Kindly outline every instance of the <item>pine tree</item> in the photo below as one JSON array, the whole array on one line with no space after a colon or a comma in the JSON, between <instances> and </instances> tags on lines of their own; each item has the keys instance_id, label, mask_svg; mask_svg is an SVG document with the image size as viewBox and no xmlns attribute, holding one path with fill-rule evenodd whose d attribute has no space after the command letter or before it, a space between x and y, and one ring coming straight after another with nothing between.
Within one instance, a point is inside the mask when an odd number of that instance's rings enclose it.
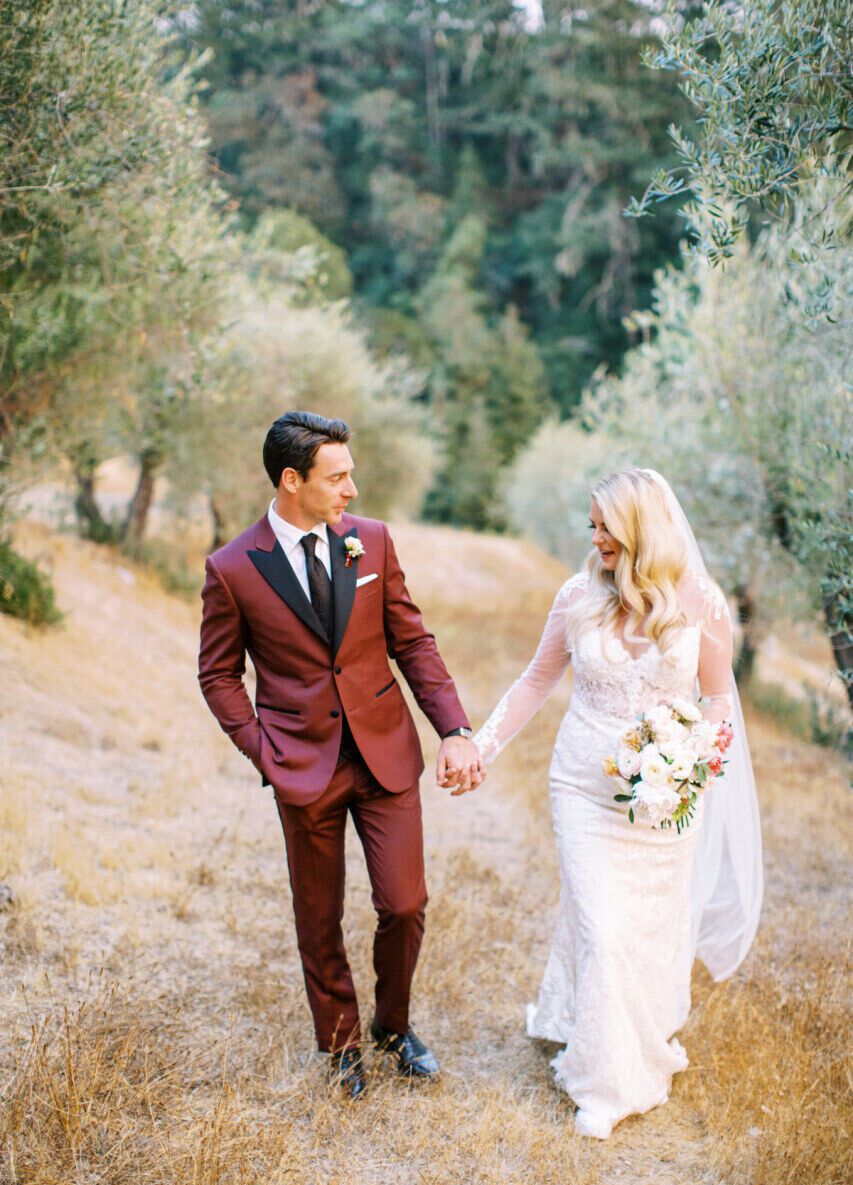
<instances>
[{"instance_id":1,"label":"pine tree","mask_svg":"<svg viewBox=\"0 0 853 1185\"><path fill-rule=\"evenodd\" d=\"M474 215L469 215L457 226L432 277L426 285L421 298L422 317L437 359L431 381L431 404L442 430L444 463L425 504L425 515L436 520L462 523L479 529L504 527L504 516L494 494L503 468L551 408L546 376L537 351L512 307L498 320L477 286L486 242L486 226Z\"/></svg>"}]
</instances>

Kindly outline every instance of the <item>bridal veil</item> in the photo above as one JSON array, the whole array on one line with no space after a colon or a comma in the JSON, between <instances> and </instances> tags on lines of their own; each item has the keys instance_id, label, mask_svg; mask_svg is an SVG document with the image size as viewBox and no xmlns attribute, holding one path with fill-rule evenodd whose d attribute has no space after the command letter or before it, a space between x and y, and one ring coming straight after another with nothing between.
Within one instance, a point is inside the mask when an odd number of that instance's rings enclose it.
<instances>
[{"instance_id":1,"label":"bridal veil","mask_svg":"<svg viewBox=\"0 0 853 1185\"><path fill-rule=\"evenodd\" d=\"M704 817L695 849L692 879L692 940L694 955L702 960L716 981L729 977L737 968L749 950L757 930L763 893L762 844L755 781L738 689L731 674L731 722L734 733L723 778L719 778L704 802ZM673 524L683 534L690 569L703 577L708 575L695 535L671 486L657 471L646 469L666 498Z\"/></svg>"}]
</instances>

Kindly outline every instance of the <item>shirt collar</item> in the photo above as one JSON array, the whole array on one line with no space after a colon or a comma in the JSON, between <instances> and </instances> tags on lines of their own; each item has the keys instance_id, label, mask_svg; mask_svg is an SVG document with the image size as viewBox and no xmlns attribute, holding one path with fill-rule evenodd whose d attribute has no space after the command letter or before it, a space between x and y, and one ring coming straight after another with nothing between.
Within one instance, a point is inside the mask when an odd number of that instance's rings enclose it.
<instances>
[{"instance_id":1,"label":"shirt collar","mask_svg":"<svg viewBox=\"0 0 853 1185\"><path fill-rule=\"evenodd\" d=\"M323 544L328 547L328 537L327 524L323 522L317 523L309 533L292 524L278 515L275 509L275 500L270 503L268 518L275 534L283 549L288 554L299 546L304 535L310 533L316 535Z\"/></svg>"}]
</instances>

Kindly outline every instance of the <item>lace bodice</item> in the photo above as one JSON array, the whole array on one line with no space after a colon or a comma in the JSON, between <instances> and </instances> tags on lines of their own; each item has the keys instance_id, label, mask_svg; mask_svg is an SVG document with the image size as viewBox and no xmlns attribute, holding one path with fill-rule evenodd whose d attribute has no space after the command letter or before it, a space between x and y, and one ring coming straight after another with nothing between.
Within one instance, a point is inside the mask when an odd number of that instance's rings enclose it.
<instances>
[{"instance_id":1,"label":"lace bodice","mask_svg":"<svg viewBox=\"0 0 853 1185\"><path fill-rule=\"evenodd\" d=\"M575 640L567 637L567 613L581 598L592 595L587 573L581 572L569 579L557 593L533 659L518 680L508 690L474 739L484 760L489 763L528 722L551 694L572 661L574 666L573 705L587 707L602 716L631 720L641 711L674 696L693 698L697 677L705 717L717 721L727 718L731 710L730 695L732 643L731 619L726 600L716 584L703 575L690 573L679 587L679 600L687 623L665 652L647 639L630 636L618 637L599 627L584 629Z\"/></svg>"},{"instance_id":2,"label":"lace bodice","mask_svg":"<svg viewBox=\"0 0 853 1185\"><path fill-rule=\"evenodd\" d=\"M700 630L696 627L686 627L672 646L663 657L656 646L649 646L637 658L633 657L619 640L597 629L586 632L578 640L573 655L574 677L573 697L576 702L602 715L630 719L666 700L678 697L692 698L696 676Z\"/></svg>"}]
</instances>

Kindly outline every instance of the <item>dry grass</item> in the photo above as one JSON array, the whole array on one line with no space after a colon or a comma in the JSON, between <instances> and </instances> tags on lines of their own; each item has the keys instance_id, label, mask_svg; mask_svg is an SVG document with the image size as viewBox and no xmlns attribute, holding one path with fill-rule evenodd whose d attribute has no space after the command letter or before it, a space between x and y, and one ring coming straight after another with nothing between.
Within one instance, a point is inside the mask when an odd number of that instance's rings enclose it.
<instances>
[{"instance_id":1,"label":"dry grass","mask_svg":"<svg viewBox=\"0 0 853 1185\"><path fill-rule=\"evenodd\" d=\"M4 945L6 954L10 961L34 959L43 952L45 945L45 932L41 921L40 902L32 890L25 886L16 885L14 899L5 912L5 922Z\"/></svg>"},{"instance_id":2,"label":"dry grass","mask_svg":"<svg viewBox=\"0 0 853 1185\"><path fill-rule=\"evenodd\" d=\"M517 1097L508 1108L505 1085L470 1093L403 1088L374 1071L372 1098L362 1106L342 1105L314 1066L291 1072L282 1086L234 1085L240 1068L229 1064L251 1052L227 1034L200 1054L185 1048L185 1020L162 1007L140 1009L139 1000L123 998L115 987L102 982L74 1008L57 1004L33 1023L30 1041L20 1049L15 1070L6 1086L0 1139L9 1153L5 1167L9 1180L45 1185L61 1181L133 1182L137 1185L166 1181L180 1185L240 1185L382 1180L381 1170L410 1165L419 1181L526 1182L530 1163L546 1164L556 1133L547 1129L534 1099ZM564 1156L539 1178L545 1185L565 1180L567 1169L581 1185L594 1179L581 1163L580 1151L563 1135ZM358 1147L367 1140L374 1151L369 1163L359 1165Z\"/></svg>"},{"instance_id":3,"label":"dry grass","mask_svg":"<svg viewBox=\"0 0 853 1185\"><path fill-rule=\"evenodd\" d=\"M692 1016L688 1033L694 1069L685 1079L684 1097L705 1116L728 1179L762 1185L829 1185L853 1179L853 1154L850 1137L853 1120L849 1071L849 960L820 960L808 965L809 980L788 986L757 968L748 980L716 987Z\"/></svg>"},{"instance_id":4,"label":"dry grass","mask_svg":"<svg viewBox=\"0 0 853 1185\"><path fill-rule=\"evenodd\" d=\"M568 693L563 689L502 758L483 791L451 801L423 779L429 884L428 928L416 984L415 1025L443 1058L443 1082L426 1089L410 1089L372 1059L370 1099L354 1108L329 1091L313 1048L292 924L282 840L272 801L211 721L195 688L196 609L164 595L157 583L94 547L46 537L35 545L50 546L66 624L47 636L0 619L2 701L0 852L17 900L0 919L5 974L0 981L0 1185L353 1185L385 1183L550 1185L649 1182L664 1185L838 1185L850 1179L850 1093L845 1061L849 974L844 924L851 810L838 760L755 716L749 723L762 795L768 881L766 910L757 946L735 981L714 986L699 967L694 982L695 1007L684 1036L692 1066L676 1080L670 1105L621 1125L605 1145L576 1139L569 1102L550 1084L549 1047L523 1036L522 1007L538 988L556 907L557 881L546 781L549 748ZM561 571L527 546L449 531L400 528L395 535L409 578L474 717L479 721L529 657ZM372 908L359 850L350 842L346 931L360 997L369 1017Z\"/></svg>"},{"instance_id":5,"label":"dry grass","mask_svg":"<svg viewBox=\"0 0 853 1185\"><path fill-rule=\"evenodd\" d=\"M215 1049L203 1058L186 1056L174 1018L165 1011L148 1008L141 1014L139 1002L121 997L114 986L101 984L79 1004L54 1008L31 1023L31 1036L6 1088L6 1108L0 1130L9 1153L8 1171L12 1179L39 1185L61 1180L152 1181L165 1179L211 1185L222 1181L225 1164L237 1165L251 1148L252 1133L235 1120L235 1098L225 1082L225 1060L217 1067ZM194 1091L219 1081L210 1106L193 1107Z\"/></svg>"},{"instance_id":6,"label":"dry grass","mask_svg":"<svg viewBox=\"0 0 853 1185\"><path fill-rule=\"evenodd\" d=\"M0 781L0 881L5 881L13 874L19 872L23 864L30 826L30 819L26 804L24 784L7 771Z\"/></svg>"},{"instance_id":7,"label":"dry grass","mask_svg":"<svg viewBox=\"0 0 853 1185\"><path fill-rule=\"evenodd\" d=\"M102 862L96 846L80 829L71 827L60 830L55 836L52 847L52 857L54 865L61 875L65 892L71 899L93 906L112 904L120 897L122 888L120 880L109 872L117 872L120 866L109 860Z\"/></svg>"}]
</instances>

